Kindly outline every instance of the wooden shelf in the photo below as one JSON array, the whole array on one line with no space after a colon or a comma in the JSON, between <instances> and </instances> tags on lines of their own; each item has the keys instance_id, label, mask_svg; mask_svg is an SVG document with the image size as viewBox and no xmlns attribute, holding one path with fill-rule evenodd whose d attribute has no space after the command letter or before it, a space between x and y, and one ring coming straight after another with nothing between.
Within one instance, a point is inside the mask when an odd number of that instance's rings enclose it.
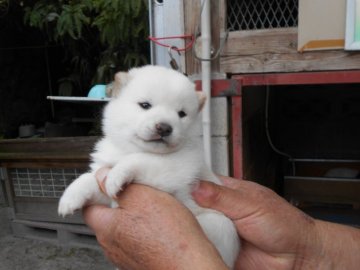
<instances>
[{"instance_id":1,"label":"wooden shelf","mask_svg":"<svg viewBox=\"0 0 360 270\"><path fill-rule=\"evenodd\" d=\"M100 137L72 137L50 138L13 139L7 140L0 140L0 165L6 167L18 167L19 165L33 167L41 165L41 166L46 167L57 165L64 163L71 167L87 164L89 161L89 155L99 138Z\"/></svg>"}]
</instances>

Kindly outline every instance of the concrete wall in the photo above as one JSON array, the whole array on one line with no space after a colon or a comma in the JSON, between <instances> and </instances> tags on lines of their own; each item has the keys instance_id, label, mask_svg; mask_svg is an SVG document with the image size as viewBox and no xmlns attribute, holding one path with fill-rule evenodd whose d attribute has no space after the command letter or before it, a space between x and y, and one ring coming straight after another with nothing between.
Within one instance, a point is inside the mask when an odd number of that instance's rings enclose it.
<instances>
[{"instance_id":1,"label":"concrete wall","mask_svg":"<svg viewBox=\"0 0 360 270\"><path fill-rule=\"evenodd\" d=\"M229 175L229 151L228 140L229 136L228 109L227 99L224 97L217 97L211 99L211 122L212 144L212 159L213 171L219 174L225 175ZM199 128L198 132L202 135L202 131L201 118L199 121L198 128Z\"/></svg>"},{"instance_id":2,"label":"concrete wall","mask_svg":"<svg viewBox=\"0 0 360 270\"><path fill-rule=\"evenodd\" d=\"M211 114L212 126L212 159L213 169L216 173L224 175L229 175L229 149L228 142L229 134L228 111L228 106L226 98L212 98L211 102L212 108Z\"/></svg>"}]
</instances>

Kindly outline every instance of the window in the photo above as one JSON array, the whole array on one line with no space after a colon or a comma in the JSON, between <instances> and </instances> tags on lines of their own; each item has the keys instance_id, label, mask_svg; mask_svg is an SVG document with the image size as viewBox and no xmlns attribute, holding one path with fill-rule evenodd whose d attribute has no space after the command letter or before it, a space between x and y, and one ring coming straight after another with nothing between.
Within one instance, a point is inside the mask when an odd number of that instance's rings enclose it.
<instances>
[{"instance_id":1,"label":"window","mask_svg":"<svg viewBox=\"0 0 360 270\"><path fill-rule=\"evenodd\" d=\"M231 31L248 30L265 29L278 28L297 27L298 21L298 0L227 0L227 26Z\"/></svg>"}]
</instances>

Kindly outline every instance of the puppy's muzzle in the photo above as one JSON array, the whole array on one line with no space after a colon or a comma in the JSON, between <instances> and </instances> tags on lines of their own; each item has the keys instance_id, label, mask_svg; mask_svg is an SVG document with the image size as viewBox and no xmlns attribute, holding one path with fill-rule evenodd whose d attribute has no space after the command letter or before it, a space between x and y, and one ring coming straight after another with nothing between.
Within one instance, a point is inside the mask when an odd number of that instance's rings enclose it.
<instances>
[{"instance_id":1,"label":"puppy's muzzle","mask_svg":"<svg viewBox=\"0 0 360 270\"><path fill-rule=\"evenodd\" d=\"M156 133L162 137L162 138L171 135L171 134L173 130L173 128L168 124L164 123L160 123L155 125Z\"/></svg>"}]
</instances>

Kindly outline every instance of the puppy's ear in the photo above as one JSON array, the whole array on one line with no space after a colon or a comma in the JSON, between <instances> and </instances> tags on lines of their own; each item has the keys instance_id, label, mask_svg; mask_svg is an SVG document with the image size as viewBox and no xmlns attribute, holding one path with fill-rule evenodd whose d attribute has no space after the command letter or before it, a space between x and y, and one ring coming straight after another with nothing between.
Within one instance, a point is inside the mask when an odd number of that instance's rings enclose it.
<instances>
[{"instance_id":1,"label":"puppy's ear","mask_svg":"<svg viewBox=\"0 0 360 270\"><path fill-rule=\"evenodd\" d=\"M108 85L106 89L106 93L107 97L117 97L123 87L127 84L130 79L129 73L127 72L117 72L114 77L114 81L112 83Z\"/></svg>"},{"instance_id":2,"label":"puppy's ear","mask_svg":"<svg viewBox=\"0 0 360 270\"><path fill-rule=\"evenodd\" d=\"M199 105L198 109L199 113L203 108L207 98L205 94L204 93L200 91L196 91L197 96L199 101Z\"/></svg>"}]
</instances>

